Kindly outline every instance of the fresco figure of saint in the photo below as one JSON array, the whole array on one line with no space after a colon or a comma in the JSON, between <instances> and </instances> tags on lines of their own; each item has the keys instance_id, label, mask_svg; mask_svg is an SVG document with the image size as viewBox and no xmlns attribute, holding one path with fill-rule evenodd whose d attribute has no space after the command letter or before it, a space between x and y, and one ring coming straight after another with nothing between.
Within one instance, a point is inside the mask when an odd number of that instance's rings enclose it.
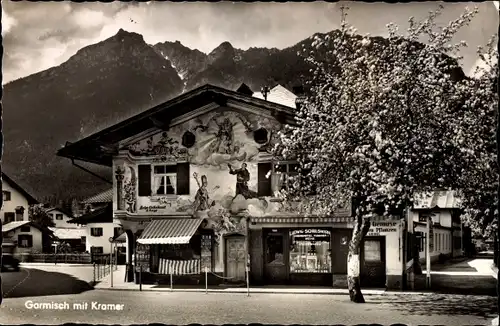
<instances>
[{"instance_id":1,"label":"fresco figure of saint","mask_svg":"<svg viewBox=\"0 0 500 326\"><path fill-rule=\"evenodd\" d=\"M217 139L213 146L213 152L221 154L234 154L235 150L233 142L233 128L234 126L229 119L230 118L225 118L222 123L220 123L214 119L215 124L219 127L218 131L215 135Z\"/></svg>"},{"instance_id":2,"label":"fresco figure of saint","mask_svg":"<svg viewBox=\"0 0 500 326\"><path fill-rule=\"evenodd\" d=\"M207 176L202 174L201 179L201 184L195 172L193 175L197 183L199 188L195 196L194 207L193 207L195 212L200 211L204 211L209 209L215 205L215 201L210 202L209 193L207 188L208 184ZM217 185L214 190L219 188Z\"/></svg>"},{"instance_id":3,"label":"fresco figure of saint","mask_svg":"<svg viewBox=\"0 0 500 326\"><path fill-rule=\"evenodd\" d=\"M228 165L229 169L229 173L237 176L236 187L236 192L235 196L242 195L246 199L257 198L257 193L250 190L248 186L248 182L250 179L250 174L247 168L247 164L243 162L240 169L234 169L229 163Z\"/></svg>"}]
</instances>

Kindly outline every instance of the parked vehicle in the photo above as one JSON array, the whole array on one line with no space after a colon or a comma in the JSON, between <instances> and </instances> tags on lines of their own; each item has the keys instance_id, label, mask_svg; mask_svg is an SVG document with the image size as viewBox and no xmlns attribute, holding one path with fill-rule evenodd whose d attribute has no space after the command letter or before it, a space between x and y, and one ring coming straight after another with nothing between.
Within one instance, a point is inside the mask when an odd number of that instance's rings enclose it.
<instances>
[{"instance_id":1,"label":"parked vehicle","mask_svg":"<svg viewBox=\"0 0 500 326\"><path fill-rule=\"evenodd\" d=\"M20 271L20 264L19 260L10 255L3 254L2 259L1 272L5 272L9 271L18 272Z\"/></svg>"}]
</instances>

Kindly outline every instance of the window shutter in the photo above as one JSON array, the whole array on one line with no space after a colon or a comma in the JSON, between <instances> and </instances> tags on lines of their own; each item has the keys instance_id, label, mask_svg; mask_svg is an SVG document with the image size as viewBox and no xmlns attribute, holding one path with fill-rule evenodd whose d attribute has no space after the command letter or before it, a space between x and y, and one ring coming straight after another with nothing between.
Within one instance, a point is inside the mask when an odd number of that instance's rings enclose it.
<instances>
[{"instance_id":1,"label":"window shutter","mask_svg":"<svg viewBox=\"0 0 500 326\"><path fill-rule=\"evenodd\" d=\"M272 163L259 163L258 166L258 195L259 197L266 196L272 196L271 180L271 176L270 175L267 179L266 176L271 173L270 172L272 169Z\"/></svg>"},{"instance_id":2,"label":"window shutter","mask_svg":"<svg viewBox=\"0 0 500 326\"><path fill-rule=\"evenodd\" d=\"M190 166L189 162L185 162L187 163L181 163L177 164L177 194L180 195L189 195L190 191Z\"/></svg>"},{"instance_id":3,"label":"window shutter","mask_svg":"<svg viewBox=\"0 0 500 326\"><path fill-rule=\"evenodd\" d=\"M138 195L141 196L150 196L151 194L151 165L147 164L148 165L138 165L138 177L139 181L138 190Z\"/></svg>"}]
</instances>

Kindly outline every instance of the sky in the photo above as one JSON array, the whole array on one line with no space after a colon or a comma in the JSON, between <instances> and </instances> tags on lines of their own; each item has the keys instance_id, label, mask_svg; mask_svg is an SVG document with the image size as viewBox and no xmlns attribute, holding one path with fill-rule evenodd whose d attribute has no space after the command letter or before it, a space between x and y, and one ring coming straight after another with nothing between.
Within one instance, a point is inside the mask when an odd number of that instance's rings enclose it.
<instances>
[{"instance_id":1,"label":"sky","mask_svg":"<svg viewBox=\"0 0 500 326\"><path fill-rule=\"evenodd\" d=\"M314 2L304 3L236 3L227 1L211 3L205 2L144 2L140 3L124 2L101 3L97 2L17 2L2 0L2 31L4 51L2 84L61 64L83 47L96 43L114 35L120 28L143 35L146 42L150 44L167 41L179 41L186 46L208 53L224 41L228 41L236 48L245 49L252 47L269 47L284 48L293 45L317 32L326 32L339 28L340 18L339 3ZM437 2L424 2L389 4L384 2L376 3L349 2L348 22L356 28L360 34L370 33L375 36L386 36L386 25L390 22L398 24L401 30L405 29L410 16L420 19L425 18L428 12L437 8ZM477 63L476 46L483 45L498 31L498 12L492 1L479 3L443 3L445 8L438 22L446 23L460 15L466 7L478 6L480 11L470 25L459 32L455 41L465 40L470 46L461 53L464 57L462 64L467 75Z\"/></svg>"}]
</instances>

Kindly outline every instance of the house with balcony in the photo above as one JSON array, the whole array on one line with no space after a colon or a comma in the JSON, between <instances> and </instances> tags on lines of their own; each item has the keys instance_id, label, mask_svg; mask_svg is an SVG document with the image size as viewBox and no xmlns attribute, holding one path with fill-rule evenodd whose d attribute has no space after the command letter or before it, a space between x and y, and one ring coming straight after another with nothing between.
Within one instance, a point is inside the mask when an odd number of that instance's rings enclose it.
<instances>
[{"instance_id":1,"label":"house with balcony","mask_svg":"<svg viewBox=\"0 0 500 326\"><path fill-rule=\"evenodd\" d=\"M287 185L287 176L296 173L297 162L275 160L269 152L278 140L277 133L284 125L295 123L297 95L281 87L265 88L260 97L244 84L236 92L206 84L81 140L68 144L57 152L59 156L107 166L113 170L112 206L105 211L92 213L91 219L105 218L107 224L111 219L123 228L126 236L127 260L136 274L141 270L143 282L157 282L167 275L182 275L194 282L204 282L205 270L210 277L209 282L222 282L216 275L234 282L245 282L248 267L250 284L296 284L346 286L348 244L352 233L353 221L350 207L341 208L327 217L304 213L302 202L286 203L276 194ZM400 216L374 218L372 227L362 246L360 267L363 286L398 287L402 284L403 271L401 238L404 227Z\"/></svg>"},{"instance_id":2,"label":"house with balcony","mask_svg":"<svg viewBox=\"0 0 500 326\"><path fill-rule=\"evenodd\" d=\"M38 204L38 201L10 177L3 172L2 173L2 187L3 203L0 212L0 218L3 224L5 224L16 221L28 221L28 209L30 205Z\"/></svg>"}]
</instances>

